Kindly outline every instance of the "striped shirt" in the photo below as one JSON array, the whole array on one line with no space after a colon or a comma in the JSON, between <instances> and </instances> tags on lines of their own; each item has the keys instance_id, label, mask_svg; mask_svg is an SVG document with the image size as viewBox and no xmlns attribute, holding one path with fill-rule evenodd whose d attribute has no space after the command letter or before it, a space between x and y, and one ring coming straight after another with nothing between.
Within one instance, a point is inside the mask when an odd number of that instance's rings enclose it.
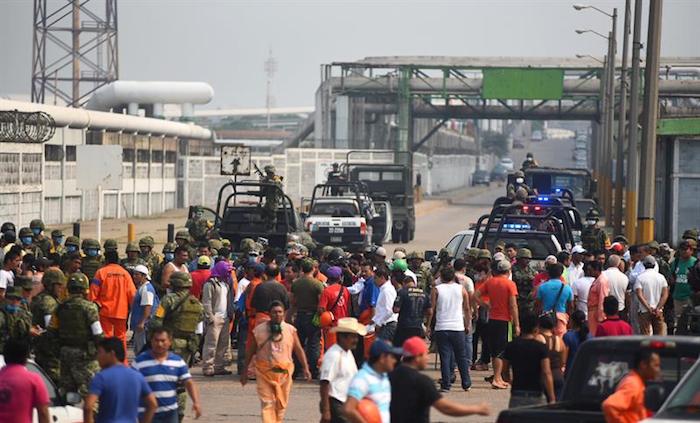
<instances>
[{"instance_id":1,"label":"striped shirt","mask_svg":"<svg viewBox=\"0 0 700 423\"><path fill-rule=\"evenodd\" d=\"M160 415L168 413L178 409L176 389L179 382L184 382L192 377L187 366L180 356L170 352L165 360L161 361L156 360L152 355L150 349L138 355L132 364L133 368L141 373L156 397L158 406L156 410L156 415ZM139 407L139 414L145 411L144 407Z\"/></svg>"},{"instance_id":2,"label":"striped shirt","mask_svg":"<svg viewBox=\"0 0 700 423\"><path fill-rule=\"evenodd\" d=\"M348 396L356 399L359 401L365 398L372 400L378 407L383 423L390 423L391 386L387 373L377 373L368 363L364 363L362 367L352 380L348 390Z\"/></svg>"}]
</instances>

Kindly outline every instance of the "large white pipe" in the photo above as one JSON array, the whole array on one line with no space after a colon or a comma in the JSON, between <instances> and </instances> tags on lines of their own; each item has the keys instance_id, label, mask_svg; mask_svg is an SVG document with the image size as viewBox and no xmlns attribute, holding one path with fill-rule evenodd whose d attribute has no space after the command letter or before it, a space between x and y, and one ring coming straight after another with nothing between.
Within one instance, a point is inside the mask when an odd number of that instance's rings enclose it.
<instances>
[{"instance_id":1,"label":"large white pipe","mask_svg":"<svg viewBox=\"0 0 700 423\"><path fill-rule=\"evenodd\" d=\"M130 103L143 104L153 104L157 103L164 104L207 104L213 99L214 91L210 85L204 82L158 81L132 81L118 80L101 87L91 96L86 105L87 109L107 111L115 107Z\"/></svg>"},{"instance_id":2,"label":"large white pipe","mask_svg":"<svg viewBox=\"0 0 700 423\"><path fill-rule=\"evenodd\" d=\"M104 130L112 132L121 132L148 135L160 135L183 138L196 139L212 139L212 131L206 128L197 125L151 118L82 109L0 99L0 110L17 110L23 112L34 112L41 111L50 115L56 123L56 127L66 127L78 129Z\"/></svg>"}]
</instances>

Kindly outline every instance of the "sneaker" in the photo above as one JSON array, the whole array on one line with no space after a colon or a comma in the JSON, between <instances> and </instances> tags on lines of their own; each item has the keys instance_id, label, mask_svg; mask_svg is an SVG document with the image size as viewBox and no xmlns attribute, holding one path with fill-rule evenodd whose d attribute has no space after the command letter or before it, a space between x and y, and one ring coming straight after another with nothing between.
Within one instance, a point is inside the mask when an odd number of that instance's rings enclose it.
<instances>
[{"instance_id":1,"label":"sneaker","mask_svg":"<svg viewBox=\"0 0 700 423\"><path fill-rule=\"evenodd\" d=\"M466 387L462 387L463 391L466 392L470 392L471 390L471 385L470 385Z\"/></svg>"}]
</instances>

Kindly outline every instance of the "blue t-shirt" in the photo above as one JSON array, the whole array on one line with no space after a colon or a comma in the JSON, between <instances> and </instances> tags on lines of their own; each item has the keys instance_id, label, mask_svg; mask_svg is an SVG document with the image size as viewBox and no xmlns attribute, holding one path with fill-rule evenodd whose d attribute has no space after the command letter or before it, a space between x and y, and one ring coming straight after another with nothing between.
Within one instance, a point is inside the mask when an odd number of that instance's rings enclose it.
<instances>
[{"instance_id":1,"label":"blue t-shirt","mask_svg":"<svg viewBox=\"0 0 700 423\"><path fill-rule=\"evenodd\" d=\"M116 364L96 374L90 384L89 393L99 396L99 409L96 420L97 423L133 423L138 420L138 411L141 399L152 393L151 389L141 374L135 370L120 364Z\"/></svg>"},{"instance_id":2,"label":"blue t-shirt","mask_svg":"<svg viewBox=\"0 0 700 423\"><path fill-rule=\"evenodd\" d=\"M159 305L159 298L153 286L150 282L147 282L137 290L131 305L131 311L130 326L133 331L142 318L145 305L141 305L143 296L143 290L144 290L153 297L153 302L150 315L153 316Z\"/></svg>"},{"instance_id":3,"label":"blue t-shirt","mask_svg":"<svg viewBox=\"0 0 700 423\"><path fill-rule=\"evenodd\" d=\"M359 307L361 312L371 307L375 307L378 299L379 293L379 289L374 282L374 278L371 277L364 281L364 285L363 289L361 293Z\"/></svg>"},{"instance_id":4,"label":"blue t-shirt","mask_svg":"<svg viewBox=\"0 0 700 423\"><path fill-rule=\"evenodd\" d=\"M132 364L133 368L141 373L156 396L158 405L155 415L164 415L178 409L176 391L178 384L192 378L187 365L179 355L169 352L167 357L164 361L160 362L154 358L150 350L142 353L137 356ZM144 412L143 407L138 412Z\"/></svg>"},{"instance_id":5,"label":"blue t-shirt","mask_svg":"<svg viewBox=\"0 0 700 423\"><path fill-rule=\"evenodd\" d=\"M382 423L390 423L391 385L387 374L377 372L366 362L352 379L349 386L347 395L359 401L365 398L367 398L374 402L378 409L382 419Z\"/></svg>"},{"instance_id":6,"label":"blue t-shirt","mask_svg":"<svg viewBox=\"0 0 700 423\"><path fill-rule=\"evenodd\" d=\"M569 330L564 334L563 338L564 344L568 347L569 351L567 358L566 366L567 372L573 362L576 353L578 349L582 342L577 331L573 330ZM589 332L584 340L585 341L592 338L592 336Z\"/></svg>"},{"instance_id":7,"label":"blue t-shirt","mask_svg":"<svg viewBox=\"0 0 700 423\"><path fill-rule=\"evenodd\" d=\"M563 283L559 279L550 280L540 285L537 292L537 297L542 303L543 307L543 311L554 311L563 313L566 312L566 304L573 301L573 293L570 286L566 285L565 284L555 308L555 302Z\"/></svg>"}]
</instances>

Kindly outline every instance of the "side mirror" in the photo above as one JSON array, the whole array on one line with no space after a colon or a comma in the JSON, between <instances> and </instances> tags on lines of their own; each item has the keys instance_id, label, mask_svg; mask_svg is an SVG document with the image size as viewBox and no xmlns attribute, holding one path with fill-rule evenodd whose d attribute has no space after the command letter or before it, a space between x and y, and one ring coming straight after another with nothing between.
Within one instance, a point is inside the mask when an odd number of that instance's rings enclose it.
<instances>
[{"instance_id":1,"label":"side mirror","mask_svg":"<svg viewBox=\"0 0 700 423\"><path fill-rule=\"evenodd\" d=\"M66 403L70 405L75 406L79 405L82 401L82 397L78 393L74 392L68 392L66 395Z\"/></svg>"},{"instance_id":2,"label":"side mirror","mask_svg":"<svg viewBox=\"0 0 700 423\"><path fill-rule=\"evenodd\" d=\"M666 398L666 391L662 385L657 385L648 385L645 390L645 397L644 402L646 408L654 412L658 411L660 409Z\"/></svg>"},{"instance_id":3,"label":"side mirror","mask_svg":"<svg viewBox=\"0 0 700 423\"><path fill-rule=\"evenodd\" d=\"M432 261L433 259L433 258L437 257L438 253L437 251L433 250L426 250L424 253L424 260L427 261Z\"/></svg>"}]
</instances>

